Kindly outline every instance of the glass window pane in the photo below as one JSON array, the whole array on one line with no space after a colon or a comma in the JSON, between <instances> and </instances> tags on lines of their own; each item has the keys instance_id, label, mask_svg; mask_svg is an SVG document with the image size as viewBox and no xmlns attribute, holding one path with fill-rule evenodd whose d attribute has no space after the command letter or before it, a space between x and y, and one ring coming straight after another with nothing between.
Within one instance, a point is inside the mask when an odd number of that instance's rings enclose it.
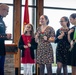
<instances>
[{"instance_id":1,"label":"glass window pane","mask_svg":"<svg viewBox=\"0 0 76 75\"><path fill-rule=\"evenodd\" d=\"M62 26L60 24L59 22L61 17L63 16L67 16L69 19L70 14L74 13L76 11L66 10L60 10L56 9L58 10L54 9L44 9L44 14L47 15L50 21L49 25L53 27L55 30L55 31ZM72 26L72 25L71 24L71 26Z\"/></svg>"},{"instance_id":2,"label":"glass window pane","mask_svg":"<svg viewBox=\"0 0 76 75\"><path fill-rule=\"evenodd\" d=\"M35 32L36 30L36 8L30 7L29 8L29 16L30 18L29 19L31 24L33 24L34 30ZM22 30L23 26L24 14L24 7L22 7L22 8L21 21L21 35L23 32L23 28ZM21 74L24 74L24 70L22 62L21 65ZM34 63L34 67L32 68L33 70L34 75L36 72L35 68L36 69L35 64ZM36 52L35 53L36 55Z\"/></svg>"},{"instance_id":3,"label":"glass window pane","mask_svg":"<svg viewBox=\"0 0 76 75\"><path fill-rule=\"evenodd\" d=\"M13 4L13 0L0 0L0 3L9 3Z\"/></svg>"},{"instance_id":4,"label":"glass window pane","mask_svg":"<svg viewBox=\"0 0 76 75\"><path fill-rule=\"evenodd\" d=\"M33 24L34 30L35 32L36 30L36 8L33 8L29 7L29 15L30 19L29 17L30 22L29 23ZM22 16L21 23L21 34L23 30L22 27L23 29L23 25L24 13L24 7L22 7L22 14L21 18Z\"/></svg>"},{"instance_id":5,"label":"glass window pane","mask_svg":"<svg viewBox=\"0 0 76 75\"><path fill-rule=\"evenodd\" d=\"M7 28L6 29L6 33L11 33L12 35L11 39L13 39L13 7L11 6L9 6L9 12L7 16L3 18L3 19L5 23ZM7 41L6 43L8 43ZM10 41L9 43L11 43Z\"/></svg>"},{"instance_id":6,"label":"glass window pane","mask_svg":"<svg viewBox=\"0 0 76 75\"><path fill-rule=\"evenodd\" d=\"M36 6L36 0L28 0L28 5L32 5ZM22 5L25 5L25 1L27 0L22 0Z\"/></svg>"},{"instance_id":7,"label":"glass window pane","mask_svg":"<svg viewBox=\"0 0 76 75\"><path fill-rule=\"evenodd\" d=\"M75 8L76 10L76 0L44 0L44 6L54 7L58 7L71 8Z\"/></svg>"},{"instance_id":8,"label":"glass window pane","mask_svg":"<svg viewBox=\"0 0 76 75\"><path fill-rule=\"evenodd\" d=\"M5 40L5 44L12 44L12 40Z\"/></svg>"},{"instance_id":9,"label":"glass window pane","mask_svg":"<svg viewBox=\"0 0 76 75\"><path fill-rule=\"evenodd\" d=\"M13 27L13 7L11 6L9 6L9 12L7 16L3 18L3 19L5 23L7 28L6 29L6 33L11 33L12 35Z\"/></svg>"},{"instance_id":10,"label":"glass window pane","mask_svg":"<svg viewBox=\"0 0 76 75\"><path fill-rule=\"evenodd\" d=\"M61 26L59 22L61 18L61 17L66 16L69 18L70 14L74 13L75 11L68 10L64 10L52 9L45 9L44 7L44 14L48 16L49 20L50 21L49 26L52 26L55 30L56 32L58 28L59 29ZM58 44L52 43L54 54L54 61L52 69L53 67L53 73L56 73L56 66L57 68L56 63L56 45ZM72 67L68 66L68 73L71 73L71 68ZM47 72L45 69L45 74ZM74 25L69 26L72 27ZM62 71L63 73L63 70Z\"/></svg>"}]
</instances>

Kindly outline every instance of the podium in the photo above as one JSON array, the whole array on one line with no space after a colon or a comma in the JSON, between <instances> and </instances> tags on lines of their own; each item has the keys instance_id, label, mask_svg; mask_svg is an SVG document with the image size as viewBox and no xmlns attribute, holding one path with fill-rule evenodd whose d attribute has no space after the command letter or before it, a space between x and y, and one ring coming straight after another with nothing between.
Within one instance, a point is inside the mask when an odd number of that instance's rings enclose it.
<instances>
[{"instance_id":1,"label":"podium","mask_svg":"<svg viewBox=\"0 0 76 75\"><path fill-rule=\"evenodd\" d=\"M17 45L14 43L12 44L5 44L6 54L16 54L18 51Z\"/></svg>"},{"instance_id":2,"label":"podium","mask_svg":"<svg viewBox=\"0 0 76 75\"><path fill-rule=\"evenodd\" d=\"M20 75L20 51L17 46L18 45L14 43L12 44L5 44L6 54L7 55L14 55L14 59L13 60L14 62L13 65L14 63L15 75ZM10 58L11 58L11 57L10 56ZM9 64L10 64L10 63L9 62Z\"/></svg>"}]
</instances>

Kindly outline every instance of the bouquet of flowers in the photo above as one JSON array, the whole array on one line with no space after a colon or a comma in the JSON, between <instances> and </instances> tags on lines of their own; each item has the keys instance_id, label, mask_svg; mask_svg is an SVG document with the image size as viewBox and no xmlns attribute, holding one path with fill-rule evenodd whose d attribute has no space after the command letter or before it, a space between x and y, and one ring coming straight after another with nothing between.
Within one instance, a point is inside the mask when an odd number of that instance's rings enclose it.
<instances>
[{"instance_id":1,"label":"bouquet of flowers","mask_svg":"<svg viewBox=\"0 0 76 75\"><path fill-rule=\"evenodd\" d=\"M42 32L41 31L40 36L44 37L42 36L45 36L45 34L46 33Z\"/></svg>"}]
</instances>

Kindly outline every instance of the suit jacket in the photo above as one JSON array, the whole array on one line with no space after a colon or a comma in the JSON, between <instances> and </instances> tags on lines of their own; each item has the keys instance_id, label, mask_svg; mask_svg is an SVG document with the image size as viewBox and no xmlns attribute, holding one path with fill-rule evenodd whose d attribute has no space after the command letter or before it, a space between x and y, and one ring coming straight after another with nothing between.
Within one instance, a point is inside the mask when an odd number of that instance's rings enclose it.
<instances>
[{"instance_id":1,"label":"suit jacket","mask_svg":"<svg viewBox=\"0 0 76 75\"><path fill-rule=\"evenodd\" d=\"M5 37L7 36L5 32L6 28L5 24L4 23L3 19L0 15L0 56L4 56L6 54L4 41L8 38Z\"/></svg>"},{"instance_id":2,"label":"suit jacket","mask_svg":"<svg viewBox=\"0 0 76 75\"><path fill-rule=\"evenodd\" d=\"M32 38L31 42L30 45L31 43L30 52L32 59L34 59L34 50L37 49L37 45L39 45L35 42L35 38ZM22 35L19 40L18 47L21 51L22 49L22 57L24 57L24 52L25 48L23 47L24 45L24 41L23 43Z\"/></svg>"}]
</instances>

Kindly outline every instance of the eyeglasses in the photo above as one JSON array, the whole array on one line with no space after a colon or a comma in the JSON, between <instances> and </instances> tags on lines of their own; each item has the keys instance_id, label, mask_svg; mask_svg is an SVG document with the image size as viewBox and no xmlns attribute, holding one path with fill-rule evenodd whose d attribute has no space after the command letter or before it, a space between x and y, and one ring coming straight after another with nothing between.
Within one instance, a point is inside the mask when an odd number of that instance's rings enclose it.
<instances>
[{"instance_id":1,"label":"eyeglasses","mask_svg":"<svg viewBox=\"0 0 76 75\"><path fill-rule=\"evenodd\" d=\"M65 21L59 21L60 23L63 22L67 22Z\"/></svg>"},{"instance_id":2,"label":"eyeglasses","mask_svg":"<svg viewBox=\"0 0 76 75\"><path fill-rule=\"evenodd\" d=\"M27 26L27 28L32 28L29 26Z\"/></svg>"}]
</instances>

